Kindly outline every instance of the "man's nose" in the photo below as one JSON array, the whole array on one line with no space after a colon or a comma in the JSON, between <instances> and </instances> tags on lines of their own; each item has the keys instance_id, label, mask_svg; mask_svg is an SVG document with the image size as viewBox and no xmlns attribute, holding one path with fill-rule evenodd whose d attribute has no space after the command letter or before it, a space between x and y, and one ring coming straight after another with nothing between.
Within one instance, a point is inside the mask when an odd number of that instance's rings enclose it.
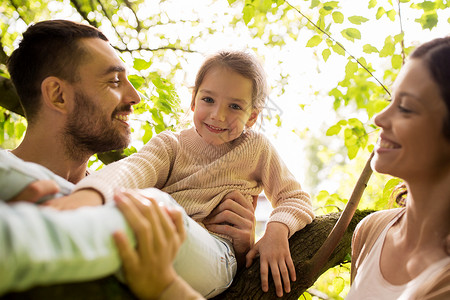
<instances>
[{"instance_id":1,"label":"man's nose","mask_svg":"<svg viewBox=\"0 0 450 300\"><path fill-rule=\"evenodd\" d=\"M127 79L127 85L124 97L124 101L132 105L138 104L141 100L141 98L138 92L137 91L129 81Z\"/></svg>"}]
</instances>

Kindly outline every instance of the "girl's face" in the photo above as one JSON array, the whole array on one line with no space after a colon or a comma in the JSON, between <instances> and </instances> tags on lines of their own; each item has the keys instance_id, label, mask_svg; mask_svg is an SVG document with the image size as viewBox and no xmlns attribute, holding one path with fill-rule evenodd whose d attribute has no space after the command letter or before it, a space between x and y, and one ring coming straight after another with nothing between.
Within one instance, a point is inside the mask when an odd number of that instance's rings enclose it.
<instances>
[{"instance_id":1,"label":"girl's face","mask_svg":"<svg viewBox=\"0 0 450 300\"><path fill-rule=\"evenodd\" d=\"M208 71L198 89L192 109L194 112L194 123L197 131L202 138L208 143L212 145L220 145L231 141L239 137L243 131L245 127L251 127L256 121L258 115L258 111L252 107L252 81L225 67L217 66Z\"/></svg>"},{"instance_id":2,"label":"girl's face","mask_svg":"<svg viewBox=\"0 0 450 300\"><path fill-rule=\"evenodd\" d=\"M395 82L393 89L393 99L389 106L375 117L375 124L381 128L381 132L372 163L372 168L377 171L399 177L407 181L415 179L431 179L441 175L449 170L450 162L450 142L443 135L443 123L448 114L446 106L440 94L438 85L433 81L428 69L421 59L412 59L405 64Z\"/></svg>"}]
</instances>

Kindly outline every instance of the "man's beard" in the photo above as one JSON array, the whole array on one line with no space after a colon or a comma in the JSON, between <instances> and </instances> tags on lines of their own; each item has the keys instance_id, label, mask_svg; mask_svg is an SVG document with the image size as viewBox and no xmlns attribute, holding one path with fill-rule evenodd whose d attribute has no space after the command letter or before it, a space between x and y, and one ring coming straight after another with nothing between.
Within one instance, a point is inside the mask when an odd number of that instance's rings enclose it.
<instances>
[{"instance_id":1,"label":"man's beard","mask_svg":"<svg viewBox=\"0 0 450 300\"><path fill-rule=\"evenodd\" d=\"M89 155L97 153L126 148L130 141L130 129L124 134L125 130L116 124L113 117L118 113L124 111L131 111L131 105L123 105L116 108L111 116L104 115L100 109L84 94L76 92L75 97L75 107L73 113L69 116L65 127L64 136L66 143L66 148L73 157Z\"/></svg>"}]
</instances>

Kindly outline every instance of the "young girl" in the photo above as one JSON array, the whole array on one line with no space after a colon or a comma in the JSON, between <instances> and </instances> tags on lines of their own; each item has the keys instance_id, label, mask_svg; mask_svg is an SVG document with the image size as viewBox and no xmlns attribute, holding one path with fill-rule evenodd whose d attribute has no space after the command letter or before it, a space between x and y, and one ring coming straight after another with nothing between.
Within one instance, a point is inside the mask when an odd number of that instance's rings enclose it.
<instances>
[{"instance_id":1,"label":"young girl","mask_svg":"<svg viewBox=\"0 0 450 300\"><path fill-rule=\"evenodd\" d=\"M101 170L83 180L76 186L76 190L93 189L99 193L92 192L93 197L101 197L107 202L112 199L116 187L139 188L155 187L170 194L185 210L192 219L204 226L203 221L228 193L237 190L247 197L249 201L253 201L252 195L258 195L263 189L274 208L269 220L264 236L257 242L247 255L247 267L258 253L260 257L262 289L267 292L269 267L273 277L278 296L283 296L283 287L286 293L290 291L290 280L296 280L295 270L289 251L288 238L311 222L314 217L309 195L302 190L300 185L289 171L267 138L261 134L250 129L255 123L263 107L267 93L265 73L254 57L243 52L219 52L206 60L198 72L193 92L191 108L194 113L194 127L177 133L171 132L164 132L154 137L137 153L125 159L107 166ZM211 235L215 239L228 242L227 236Z\"/></svg>"}]
</instances>

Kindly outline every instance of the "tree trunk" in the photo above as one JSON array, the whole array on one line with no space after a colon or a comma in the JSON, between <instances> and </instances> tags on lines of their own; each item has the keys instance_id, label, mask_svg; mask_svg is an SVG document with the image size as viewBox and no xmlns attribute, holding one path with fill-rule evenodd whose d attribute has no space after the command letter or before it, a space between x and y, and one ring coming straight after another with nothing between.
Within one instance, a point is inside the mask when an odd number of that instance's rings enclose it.
<instances>
[{"instance_id":1,"label":"tree trunk","mask_svg":"<svg viewBox=\"0 0 450 300\"><path fill-rule=\"evenodd\" d=\"M311 269L309 261L314 254L324 242L339 217L339 213L333 213L317 217L313 222L300 231L294 234L290 239L290 249L296 270L297 281L291 285L291 292L285 295L282 299L296 299L313 284L320 275L330 268L340 264L346 262L351 250L351 237L356 226L362 219L373 211L357 211L341 241L338 245L325 266L317 276L311 280L304 280L310 276L301 276L307 274ZM42 287L36 287L24 292L7 294L0 299L15 299L58 299L73 300L77 299L96 300L135 299L127 288L113 276L89 282L64 284ZM259 260L256 260L250 268L238 271L233 283L227 291L214 298L215 300L222 299L272 299L276 298L273 282L269 281L269 291L265 294L261 289L259 266Z\"/></svg>"}]
</instances>

